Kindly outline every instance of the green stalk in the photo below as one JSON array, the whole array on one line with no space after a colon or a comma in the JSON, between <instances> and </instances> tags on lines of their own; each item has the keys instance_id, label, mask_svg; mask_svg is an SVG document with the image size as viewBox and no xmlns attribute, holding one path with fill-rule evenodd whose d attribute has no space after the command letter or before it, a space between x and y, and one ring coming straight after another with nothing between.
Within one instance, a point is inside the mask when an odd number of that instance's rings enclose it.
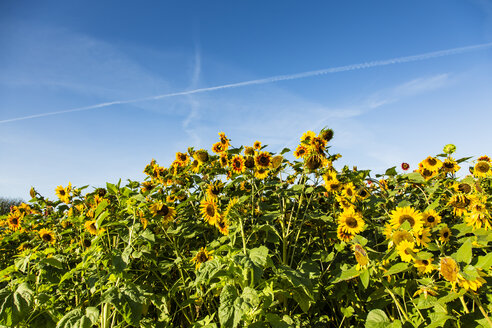
<instances>
[{"instance_id":1,"label":"green stalk","mask_svg":"<svg viewBox=\"0 0 492 328\"><path fill-rule=\"evenodd\" d=\"M389 293L393 300L395 304L396 304L400 314L403 314L404 318L405 316L406 321L410 321L409 317L408 316L394 294L390 289L386 287L386 291Z\"/></svg>"},{"instance_id":2,"label":"green stalk","mask_svg":"<svg viewBox=\"0 0 492 328\"><path fill-rule=\"evenodd\" d=\"M492 328L492 322L484 308L479 298L473 293L467 293L470 297L474 299L474 300L478 306L482 314L488 323L491 328Z\"/></svg>"}]
</instances>

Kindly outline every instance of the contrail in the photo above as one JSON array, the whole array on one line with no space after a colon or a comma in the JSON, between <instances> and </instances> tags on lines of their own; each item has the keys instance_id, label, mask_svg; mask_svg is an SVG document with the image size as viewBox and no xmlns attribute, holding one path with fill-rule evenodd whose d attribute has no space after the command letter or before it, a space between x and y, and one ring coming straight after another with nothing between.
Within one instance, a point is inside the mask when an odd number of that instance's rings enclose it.
<instances>
[{"instance_id":1,"label":"contrail","mask_svg":"<svg viewBox=\"0 0 492 328\"><path fill-rule=\"evenodd\" d=\"M184 91L164 94L148 97L107 102L94 105L59 111L44 113L9 119L0 120L0 123L5 123L42 117L67 113L107 107L119 104L126 104L133 103L194 94L239 87L272 83L280 81L292 80L341 72L358 70L389 65L419 61L469 52L486 49L492 47L492 43L487 43L468 46L432 52L416 55L395 58L391 59L361 63L310 71L287 75L280 75L259 79L246 81Z\"/></svg>"}]
</instances>

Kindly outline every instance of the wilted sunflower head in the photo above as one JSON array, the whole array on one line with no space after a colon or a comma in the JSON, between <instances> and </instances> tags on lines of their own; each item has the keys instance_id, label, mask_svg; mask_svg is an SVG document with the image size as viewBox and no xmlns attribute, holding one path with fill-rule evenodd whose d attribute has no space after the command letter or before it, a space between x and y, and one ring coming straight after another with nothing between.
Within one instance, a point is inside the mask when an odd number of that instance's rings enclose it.
<instances>
[{"instance_id":1,"label":"wilted sunflower head","mask_svg":"<svg viewBox=\"0 0 492 328\"><path fill-rule=\"evenodd\" d=\"M453 284L453 289L457 281L459 270L459 268L456 262L453 258L449 257L445 257L440 259L440 272L443 277L447 280Z\"/></svg>"},{"instance_id":2,"label":"wilted sunflower head","mask_svg":"<svg viewBox=\"0 0 492 328\"><path fill-rule=\"evenodd\" d=\"M244 164L246 168L250 169L254 168L255 164L254 158L251 156L246 156Z\"/></svg>"},{"instance_id":3,"label":"wilted sunflower head","mask_svg":"<svg viewBox=\"0 0 492 328\"><path fill-rule=\"evenodd\" d=\"M355 244L353 247L354 254L357 262L357 269L360 270L361 268L365 268L368 264L369 263L369 259L366 252L362 246L358 244Z\"/></svg>"},{"instance_id":4,"label":"wilted sunflower head","mask_svg":"<svg viewBox=\"0 0 492 328\"><path fill-rule=\"evenodd\" d=\"M321 167L323 163L322 158L319 154L313 152L309 154L305 160L304 165L310 170L315 170Z\"/></svg>"},{"instance_id":5,"label":"wilted sunflower head","mask_svg":"<svg viewBox=\"0 0 492 328\"><path fill-rule=\"evenodd\" d=\"M196 151L193 157L201 163L203 163L207 162L209 158L208 153L206 150L201 149L197 151Z\"/></svg>"},{"instance_id":6,"label":"wilted sunflower head","mask_svg":"<svg viewBox=\"0 0 492 328\"><path fill-rule=\"evenodd\" d=\"M332 139L334 135L334 131L331 129L322 129L318 136L327 142L328 142Z\"/></svg>"},{"instance_id":7,"label":"wilted sunflower head","mask_svg":"<svg viewBox=\"0 0 492 328\"><path fill-rule=\"evenodd\" d=\"M244 150L244 154L247 156L254 156L255 152L253 147L246 146Z\"/></svg>"}]
</instances>

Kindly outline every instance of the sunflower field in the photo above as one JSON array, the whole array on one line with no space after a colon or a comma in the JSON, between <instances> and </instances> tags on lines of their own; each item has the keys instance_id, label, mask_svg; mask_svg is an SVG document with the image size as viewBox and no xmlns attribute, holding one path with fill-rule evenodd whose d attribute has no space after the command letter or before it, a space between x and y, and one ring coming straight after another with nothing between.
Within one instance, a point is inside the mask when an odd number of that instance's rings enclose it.
<instances>
[{"instance_id":1,"label":"sunflower field","mask_svg":"<svg viewBox=\"0 0 492 328\"><path fill-rule=\"evenodd\" d=\"M103 189L69 185L56 187L57 200L48 199L31 188L31 201L11 207L9 214L0 218L0 327L251 327L365 327L369 328L428 327L492 327L492 232L492 160L487 156L454 159L454 145L445 145L443 153L424 158L413 172L407 162L374 175L369 171L346 167L337 170L333 163L342 155L329 153L333 130L323 129L317 134L311 131L304 133L294 152L286 149L275 155L258 141L250 146L233 147L223 132L210 151L190 149L177 155L170 167L162 167L154 159L144 168L145 180L108 184ZM470 174L456 174L460 170Z\"/></svg>"}]
</instances>

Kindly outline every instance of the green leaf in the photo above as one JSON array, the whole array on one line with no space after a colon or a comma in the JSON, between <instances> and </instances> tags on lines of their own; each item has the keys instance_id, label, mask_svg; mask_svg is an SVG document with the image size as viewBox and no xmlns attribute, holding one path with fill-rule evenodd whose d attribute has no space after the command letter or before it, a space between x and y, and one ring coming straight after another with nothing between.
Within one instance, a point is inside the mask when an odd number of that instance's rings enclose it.
<instances>
[{"instance_id":1,"label":"green leaf","mask_svg":"<svg viewBox=\"0 0 492 328\"><path fill-rule=\"evenodd\" d=\"M458 250L456 255L456 259L458 262L462 262L468 264L471 262L472 258L472 241L469 237L461 246Z\"/></svg>"},{"instance_id":2,"label":"green leaf","mask_svg":"<svg viewBox=\"0 0 492 328\"><path fill-rule=\"evenodd\" d=\"M409 266L408 263L403 263L401 262L394 265L386 272L385 272L384 276L386 276L402 272L408 269Z\"/></svg>"},{"instance_id":3,"label":"green leaf","mask_svg":"<svg viewBox=\"0 0 492 328\"><path fill-rule=\"evenodd\" d=\"M101 213L109 204L107 200L103 199L96 208L95 212L94 217L98 217Z\"/></svg>"},{"instance_id":4,"label":"green leaf","mask_svg":"<svg viewBox=\"0 0 492 328\"><path fill-rule=\"evenodd\" d=\"M478 259L477 263L474 265L475 267L480 269L487 270L492 266L492 252L489 252L487 255L483 256L479 256Z\"/></svg>"},{"instance_id":5,"label":"green leaf","mask_svg":"<svg viewBox=\"0 0 492 328\"><path fill-rule=\"evenodd\" d=\"M370 311L366 319L365 326L365 328L386 328L390 323L390 322L385 312L379 309L375 309Z\"/></svg>"},{"instance_id":6,"label":"green leaf","mask_svg":"<svg viewBox=\"0 0 492 328\"><path fill-rule=\"evenodd\" d=\"M33 292L27 283L21 283L13 293L7 288L0 291L0 324L8 326L15 326L20 322L28 315L29 315L33 305Z\"/></svg>"},{"instance_id":7,"label":"green leaf","mask_svg":"<svg viewBox=\"0 0 492 328\"><path fill-rule=\"evenodd\" d=\"M155 235L148 229L146 229L139 235L146 240L153 242L155 242Z\"/></svg>"},{"instance_id":8,"label":"green leaf","mask_svg":"<svg viewBox=\"0 0 492 328\"><path fill-rule=\"evenodd\" d=\"M393 167L392 167L386 170L385 175L392 176L394 176L398 174L396 170L396 166L395 166Z\"/></svg>"},{"instance_id":9,"label":"green leaf","mask_svg":"<svg viewBox=\"0 0 492 328\"><path fill-rule=\"evenodd\" d=\"M263 246L259 246L261 247L254 248L250 250L249 255L249 256L253 263L262 268L266 268L269 259L268 254L269 251L267 247Z\"/></svg>"},{"instance_id":10,"label":"green leaf","mask_svg":"<svg viewBox=\"0 0 492 328\"><path fill-rule=\"evenodd\" d=\"M226 285L222 290L220 297L220 304L218 312L219 320L221 327L225 327L227 328L231 327L233 328L237 327L242 317L242 313L237 313L234 304L235 301L238 297L238 293L236 289L233 285Z\"/></svg>"},{"instance_id":11,"label":"green leaf","mask_svg":"<svg viewBox=\"0 0 492 328\"><path fill-rule=\"evenodd\" d=\"M349 307L341 307L341 309L340 309L342 313L345 317L350 318L353 314L355 311L353 307L351 306L347 306Z\"/></svg>"},{"instance_id":12,"label":"green leaf","mask_svg":"<svg viewBox=\"0 0 492 328\"><path fill-rule=\"evenodd\" d=\"M75 309L67 313L61 318L56 327L57 328L90 328L97 323L99 316L99 310L94 307L88 307L84 314L80 308Z\"/></svg>"},{"instance_id":13,"label":"green leaf","mask_svg":"<svg viewBox=\"0 0 492 328\"><path fill-rule=\"evenodd\" d=\"M402 176L406 176L410 181L410 182L417 183L425 183L425 178L418 172L413 172Z\"/></svg>"},{"instance_id":14,"label":"green leaf","mask_svg":"<svg viewBox=\"0 0 492 328\"><path fill-rule=\"evenodd\" d=\"M369 286L370 274L368 269L364 269L361 273L359 277L365 289L366 288Z\"/></svg>"}]
</instances>

